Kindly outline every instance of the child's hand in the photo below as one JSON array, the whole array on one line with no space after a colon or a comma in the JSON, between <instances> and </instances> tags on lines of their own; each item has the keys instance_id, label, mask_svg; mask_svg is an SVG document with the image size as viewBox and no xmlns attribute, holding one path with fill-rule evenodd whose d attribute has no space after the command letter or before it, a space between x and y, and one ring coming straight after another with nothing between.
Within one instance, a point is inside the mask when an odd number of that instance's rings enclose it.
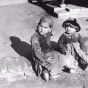
<instances>
[{"instance_id":1,"label":"child's hand","mask_svg":"<svg viewBox=\"0 0 88 88\"><path fill-rule=\"evenodd\" d=\"M68 50L64 51L66 52L66 55L71 55L71 54Z\"/></svg>"},{"instance_id":2,"label":"child's hand","mask_svg":"<svg viewBox=\"0 0 88 88\"><path fill-rule=\"evenodd\" d=\"M47 62L51 63L55 63L55 59L51 57L48 57Z\"/></svg>"}]
</instances>

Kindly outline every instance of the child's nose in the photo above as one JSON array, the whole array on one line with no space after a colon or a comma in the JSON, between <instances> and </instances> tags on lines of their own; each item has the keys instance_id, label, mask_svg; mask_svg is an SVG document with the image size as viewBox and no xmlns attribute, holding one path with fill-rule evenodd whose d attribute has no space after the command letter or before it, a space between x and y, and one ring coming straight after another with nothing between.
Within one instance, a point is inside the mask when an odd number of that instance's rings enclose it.
<instances>
[{"instance_id":1,"label":"child's nose","mask_svg":"<svg viewBox=\"0 0 88 88\"><path fill-rule=\"evenodd\" d=\"M68 27L68 30L70 30L70 27Z\"/></svg>"},{"instance_id":2,"label":"child's nose","mask_svg":"<svg viewBox=\"0 0 88 88\"><path fill-rule=\"evenodd\" d=\"M42 27L42 30L46 29L44 28L46 27Z\"/></svg>"}]
</instances>

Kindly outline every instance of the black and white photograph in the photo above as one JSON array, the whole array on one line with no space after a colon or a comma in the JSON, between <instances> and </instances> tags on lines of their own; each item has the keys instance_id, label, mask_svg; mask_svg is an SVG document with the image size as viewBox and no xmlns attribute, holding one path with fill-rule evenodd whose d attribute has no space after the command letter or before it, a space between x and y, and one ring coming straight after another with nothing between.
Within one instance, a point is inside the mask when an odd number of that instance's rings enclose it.
<instances>
[{"instance_id":1,"label":"black and white photograph","mask_svg":"<svg viewBox=\"0 0 88 88\"><path fill-rule=\"evenodd\" d=\"M88 88L88 0L0 0L0 53L0 88Z\"/></svg>"}]
</instances>

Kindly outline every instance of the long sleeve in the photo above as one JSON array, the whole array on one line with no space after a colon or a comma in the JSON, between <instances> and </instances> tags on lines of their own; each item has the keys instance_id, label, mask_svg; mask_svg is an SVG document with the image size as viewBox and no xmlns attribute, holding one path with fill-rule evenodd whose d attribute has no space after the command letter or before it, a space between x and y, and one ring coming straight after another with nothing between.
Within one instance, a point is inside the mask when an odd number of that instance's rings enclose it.
<instances>
[{"instance_id":1,"label":"long sleeve","mask_svg":"<svg viewBox=\"0 0 88 88\"><path fill-rule=\"evenodd\" d=\"M87 56L83 50L81 50L79 43L74 43L73 45L77 54L84 60L88 62L88 54Z\"/></svg>"},{"instance_id":2,"label":"long sleeve","mask_svg":"<svg viewBox=\"0 0 88 88\"><path fill-rule=\"evenodd\" d=\"M78 40L80 44L80 48L85 52L86 52L86 48L85 43L81 35L79 33Z\"/></svg>"},{"instance_id":3,"label":"long sleeve","mask_svg":"<svg viewBox=\"0 0 88 88\"><path fill-rule=\"evenodd\" d=\"M66 54L67 47L65 43L65 38L64 34L62 34L59 39L58 42L58 49L62 54Z\"/></svg>"},{"instance_id":4,"label":"long sleeve","mask_svg":"<svg viewBox=\"0 0 88 88\"><path fill-rule=\"evenodd\" d=\"M31 40L33 51L36 57L42 62L43 62L48 58L47 55L42 52L38 38L34 36Z\"/></svg>"}]
</instances>

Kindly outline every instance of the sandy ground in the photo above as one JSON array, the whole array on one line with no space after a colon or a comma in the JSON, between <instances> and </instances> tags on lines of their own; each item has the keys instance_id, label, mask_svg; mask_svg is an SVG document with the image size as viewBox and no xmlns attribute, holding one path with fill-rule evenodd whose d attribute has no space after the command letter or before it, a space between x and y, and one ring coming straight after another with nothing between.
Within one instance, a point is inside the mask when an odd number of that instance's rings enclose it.
<instances>
[{"instance_id":1,"label":"sandy ground","mask_svg":"<svg viewBox=\"0 0 88 88\"><path fill-rule=\"evenodd\" d=\"M6 56L18 57L19 55L27 57L30 57L31 54L30 42L30 38L31 36L34 32L36 28L37 24L39 20L42 15L46 14L46 13L43 9L39 7L29 3L25 3L25 4L18 5L6 6L1 6L0 9L0 57L8 57ZM75 78L70 75L66 74L65 73L64 77L59 79L60 80L47 82L44 81L40 78L28 78L28 80L23 80L10 83L1 82L0 84L0 88L86 88L88 87L87 81L88 83L87 75L88 75L87 73L83 73L78 79L73 79ZM52 41L53 41L57 42L59 37L64 31L64 30L61 26L63 19L53 18L55 23L54 25L53 34ZM81 25L82 29L80 33L83 34L84 37L87 37L88 35L88 22L87 20L88 18L81 18L77 20ZM29 58L29 59L30 60L32 58ZM68 77L70 76L71 78ZM87 43L86 44L87 46Z\"/></svg>"}]
</instances>

